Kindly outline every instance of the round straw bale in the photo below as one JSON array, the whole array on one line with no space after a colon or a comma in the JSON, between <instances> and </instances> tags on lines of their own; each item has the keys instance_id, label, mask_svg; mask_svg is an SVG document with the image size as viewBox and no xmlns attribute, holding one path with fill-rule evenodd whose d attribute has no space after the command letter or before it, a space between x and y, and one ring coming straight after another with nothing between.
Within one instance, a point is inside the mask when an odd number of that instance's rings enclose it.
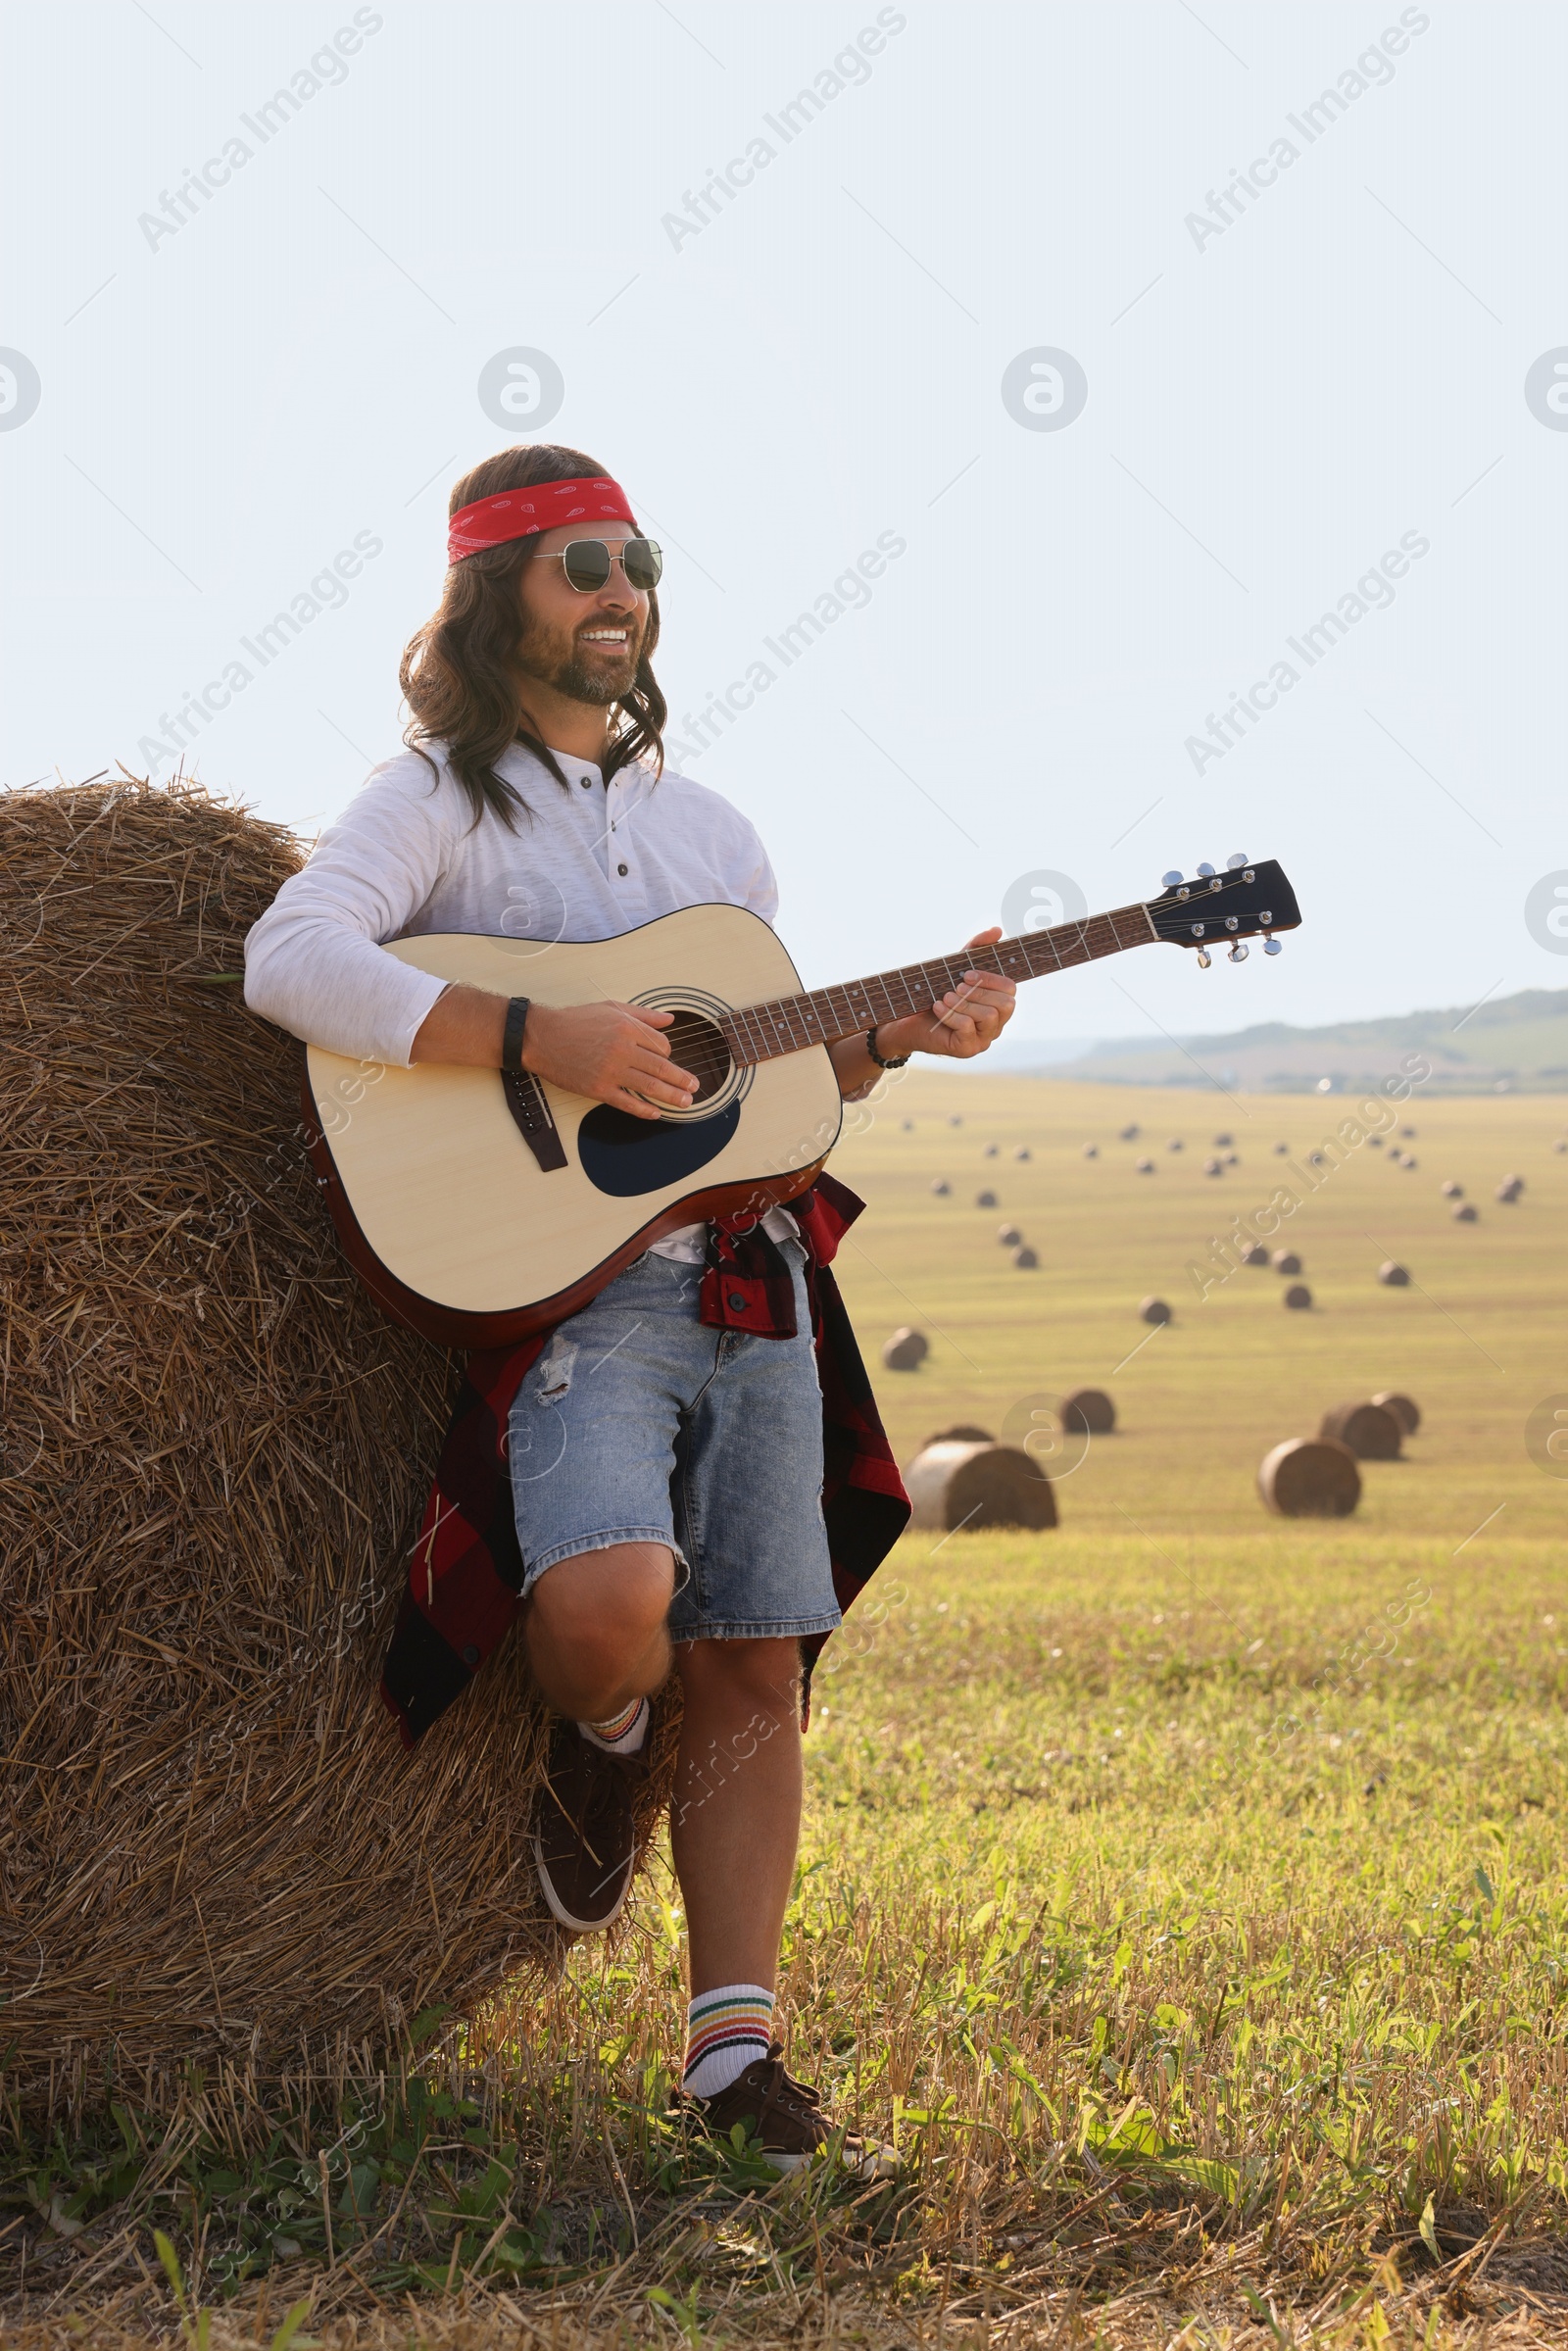
<instances>
[{"instance_id":1,"label":"round straw bale","mask_svg":"<svg viewBox=\"0 0 1568 2351\"><path fill-rule=\"evenodd\" d=\"M1166 1148L1167 1151L1174 1153L1181 1152L1185 1147L1183 1139L1179 1138L1172 1138L1167 1141Z\"/></svg>"},{"instance_id":2,"label":"round straw bale","mask_svg":"<svg viewBox=\"0 0 1568 2351\"><path fill-rule=\"evenodd\" d=\"M1087 1159L1094 1159L1098 1157L1099 1153L1098 1146L1093 1143L1086 1143L1082 1150L1082 1155Z\"/></svg>"},{"instance_id":3,"label":"round straw bale","mask_svg":"<svg viewBox=\"0 0 1568 2351\"><path fill-rule=\"evenodd\" d=\"M993 1433L974 1424L960 1424L932 1434L923 1441L924 1447L949 1443L994 1445L997 1441Z\"/></svg>"},{"instance_id":4,"label":"round straw bale","mask_svg":"<svg viewBox=\"0 0 1568 2351\"><path fill-rule=\"evenodd\" d=\"M1289 1310L1308 1310L1312 1304L1312 1296L1307 1286L1300 1283L1294 1283L1283 1293L1283 1303Z\"/></svg>"},{"instance_id":5,"label":"round straw bale","mask_svg":"<svg viewBox=\"0 0 1568 2351\"><path fill-rule=\"evenodd\" d=\"M982 1189L975 1197L975 1203L977 1207L984 1209L995 1208L998 1204L997 1195L991 1189Z\"/></svg>"},{"instance_id":6,"label":"round straw bale","mask_svg":"<svg viewBox=\"0 0 1568 2351\"><path fill-rule=\"evenodd\" d=\"M903 1472L916 1527L953 1531L960 1527L974 1531L1004 1526L1039 1529L1056 1526L1057 1516L1052 1483L1023 1449L992 1444L946 1441L928 1445Z\"/></svg>"},{"instance_id":7,"label":"round straw bale","mask_svg":"<svg viewBox=\"0 0 1568 2351\"><path fill-rule=\"evenodd\" d=\"M1257 1473L1258 1490L1266 1505L1278 1514L1293 1516L1345 1516L1354 1511L1360 1495L1360 1476L1354 1455L1341 1443L1292 1439L1274 1447L1264 1458Z\"/></svg>"},{"instance_id":8,"label":"round straw bale","mask_svg":"<svg viewBox=\"0 0 1568 2351\"><path fill-rule=\"evenodd\" d=\"M1132 1142L1137 1141L1142 1130L1137 1123L1133 1122L1123 1127L1119 1132L1119 1139L1125 1142Z\"/></svg>"},{"instance_id":9,"label":"round straw bale","mask_svg":"<svg viewBox=\"0 0 1568 2351\"><path fill-rule=\"evenodd\" d=\"M1216 1156L1211 1155L1204 1159L1202 1171L1205 1176L1212 1178L1222 1177L1223 1173L1223 1165L1221 1160Z\"/></svg>"},{"instance_id":10,"label":"round straw bale","mask_svg":"<svg viewBox=\"0 0 1568 2351\"><path fill-rule=\"evenodd\" d=\"M949 1126L955 1128L960 1127L963 1123L961 1114L949 1114L948 1121Z\"/></svg>"},{"instance_id":11,"label":"round straw bale","mask_svg":"<svg viewBox=\"0 0 1568 2351\"><path fill-rule=\"evenodd\" d=\"M1150 1175L1155 1172L1153 1160L1146 1156L1142 1156L1135 1163L1137 1173Z\"/></svg>"},{"instance_id":12,"label":"round straw bale","mask_svg":"<svg viewBox=\"0 0 1568 2351\"><path fill-rule=\"evenodd\" d=\"M1270 1262L1269 1253L1265 1246L1260 1243L1254 1243L1243 1251L1242 1263L1250 1267L1267 1268Z\"/></svg>"},{"instance_id":13,"label":"round straw bale","mask_svg":"<svg viewBox=\"0 0 1568 2351\"><path fill-rule=\"evenodd\" d=\"M1453 1199L1461 1199L1463 1195L1463 1186L1451 1179L1446 1179L1441 1186L1440 1191L1442 1196Z\"/></svg>"},{"instance_id":14,"label":"round straw bale","mask_svg":"<svg viewBox=\"0 0 1568 2351\"><path fill-rule=\"evenodd\" d=\"M901 1371L916 1370L929 1353L929 1344L923 1332L908 1326L902 1326L888 1338L880 1353L885 1368Z\"/></svg>"},{"instance_id":15,"label":"round straw bale","mask_svg":"<svg viewBox=\"0 0 1568 2351\"><path fill-rule=\"evenodd\" d=\"M1274 1155L1288 1156L1290 1151L1289 1142L1277 1142L1273 1148Z\"/></svg>"},{"instance_id":16,"label":"round straw bale","mask_svg":"<svg viewBox=\"0 0 1568 2351\"><path fill-rule=\"evenodd\" d=\"M1000 1154L1000 1147L994 1143L984 1146L982 1156L986 1158L997 1158Z\"/></svg>"},{"instance_id":17,"label":"round straw bale","mask_svg":"<svg viewBox=\"0 0 1568 2351\"><path fill-rule=\"evenodd\" d=\"M1018 1246L1022 1239L1021 1231L1015 1224L1005 1223L998 1228L998 1240L1001 1245L1010 1248Z\"/></svg>"},{"instance_id":18,"label":"round straw bale","mask_svg":"<svg viewBox=\"0 0 1568 2351\"><path fill-rule=\"evenodd\" d=\"M1138 1310L1141 1321L1152 1325L1163 1325L1171 1322L1173 1318L1172 1309L1166 1301L1154 1296L1148 1296L1142 1300Z\"/></svg>"},{"instance_id":19,"label":"round straw bale","mask_svg":"<svg viewBox=\"0 0 1568 2351\"><path fill-rule=\"evenodd\" d=\"M1015 1149L1013 1155L1015 1162L1029 1162L1032 1158L1032 1151L1028 1146L1020 1146Z\"/></svg>"},{"instance_id":20,"label":"round straw bale","mask_svg":"<svg viewBox=\"0 0 1568 2351\"><path fill-rule=\"evenodd\" d=\"M1403 1429L1399 1418L1386 1406L1366 1401L1354 1401L1335 1406L1323 1415L1319 1430L1320 1439L1338 1441L1361 1460L1393 1460L1399 1456Z\"/></svg>"},{"instance_id":21,"label":"round straw bale","mask_svg":"<svg viewBox=\"0 0 1568 2351\"><path fill-rule=\"evenodd\" d=\"M1412 1154L1407 1152L1402 1155L1401 1164L1406 1171L1415 1171L1419 1165L1417 1158Z\"/></svg>"},{"instance_id":22,"label":"round straw bale","mask_svg":"<svg viewBox=\"0 0 1568 2351\"><path fill-rule=\"evenodd\" d=\"M1409 1287L1410 1279L1408 1271L1405 1267L1394 1260L1386 1260L1378 1267L1377 1278L1379 1283L1389 1287Z\"/></svg>"},{"instance_id":23,"label":"round straw bale","mask_svg":"<svg viewBox=\"0 0 1568 2351\"><path fill-rule=\"evenodd\" d=\"M1273 1252L1272 1263L1275 1270L1283 1276L1298 1275L1302 1269L1301 1262L1298 1254L1290 1249L1280 1249Z\"/></svg>"},{"instance_id":24,"label":"round straw bale","mask_svg":"<svg viewBox=\"0 0 1568 2351\"><path fill-rule=\"evenodd\" d=\"M1089 1387L1069 1393L1062 1402L1060 1410L1063 1429L1092 1436L1113 1433L1115 1426L1115 1407L1112 1399L1102 1392Z\"/></svg>"},{"instance_id":25,"label":"round straw bale","mask_svg":"<svg viewBox=\"0 0 1568 2351\"><path fill-rule=\"evenodd\" d=\"M914 1131L914 1120L906 1118L901 1122L901 1131L907 1133Z\"/></svg>"},{"instance_id":26,"label":"round straw bale","mask_svg":"<svg viewBox=\"0 0 1568 2351\"><path fill-rule=\"evenodd\" d=\"M1455 1206L1451 1213L1454 1221L1473 1223L1479 1221L1479 1211L1473 1203L1466 1202Z\"/></svg>"},{"instance_id":27,"label":"round straw bale","mask_svg":"<svg viewBox=\"0 0 1568 2351\"><path fill-rule=\"evenodd\" d=\"M1400 1127L1399 1132L1402 1138L1409 1139L1415 1139L1417 1131L1412 1124L1405 1124Z\"/></svg>"},{"instance_id":28,"label":"round straw bale","mask_svg":"<svg viewBox=\"0 0 1568 2351\"><path fill-rule=\"evenodd\" d=\"M1560 1154L1568 1152L1568 1138L1559 1138L1553 1141L1552 1148L1554 1153Z\"/></svg>"},{"instance_id":29,"label":"round straw bale","mask_svg":"<svg viewBox=\"0 0 1568 2351\"><path fill-rule=\"evenodd\" d=\"M1524 1188L1524 1179L1516 1174L1509 1174L1495 1188L1494 1197L1499 1202L1511 1203L1516 1202L1520 1197Z\"/></svg>"},{"instance_id":30,"label":"round straw bale","mask_svg":"<svg viewBox=\"0 0 1568 2351\"><path fill-rule=\"evenodd\" d=\"M1380 1392L1371 1399L1374 1404L1391 1412L1399 1423L1403 1436L1413 1436L1420 1426L1421 1416L1419 1406L1410 1396L1398 1392Z\"/></svg>"},{"instance_id":31,"label":"round straw bale","mask_svg":"<svg viewBox=\"0 0 1568 2351\"><path fill-rule=\"evenodd\" d=\"M931 1182L930 1189L933 1196L941 1198L951 1196L951 1185L946 1179L938 1177Z\"/></svg>"},{"instance_id":32,"label":"round straw bale","mask_svg":"<svg viewBox=\"0 0 1568 2351\"><path fill-rule=\"evenodd\" d=\"M1014 1267L1021 1270L1032 1270L1038 1268L1039 1260L1037 1251L1030 1245L1024 1244L1013 1249L1011 1252L1011 1262Z\"/></svg>"},{"instance_id":33,"label":"round straw bale","mask_svg":"<svg viewBox=\"0 0 1568 2351\"><path fill-rule=\"evenodd\" d=\"M27 2105L73 2078L89 2097L230 2061L266 2074L368 2039L382 2046L429 2003L468 2013L511 1975L559 1966L563 1948L534 1880L530 1816L549 1727L516 1640L508 1640L414 1754L404 1759L377 1692L380 1664L455 1389L454 1358L382 1319L340 1255L301 1142L298 1048L246 1011L239 982L244 935L302 857L293 838L182 781L165 789L128 779L0 795L0 1281L9 1319L0 1389L0 1554L6 1565L0 1678L0 2009L8 2086ZM668 1793L679 1707L664 1704L638 1846Z\"/></svg>"}]
</instances>

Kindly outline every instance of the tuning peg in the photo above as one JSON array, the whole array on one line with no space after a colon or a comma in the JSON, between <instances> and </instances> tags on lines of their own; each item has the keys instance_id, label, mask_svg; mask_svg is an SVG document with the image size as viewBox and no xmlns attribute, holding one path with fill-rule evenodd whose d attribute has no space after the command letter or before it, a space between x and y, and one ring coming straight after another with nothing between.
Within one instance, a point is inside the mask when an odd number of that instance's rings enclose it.
<instances>
[{"instance_id":1,"label":"tuning peg","mask_svg":"<svg viewBox=\"0 0 1568 2351\"><path fill-rule=\"evenodd\" d=\"M1248 862L1245 853L1236 853L1227 858L1227 869L1233 871L1243 868Z\"/></svg>"},{"instance_id":2,"label":"tuning peg","mask_svg":"<svg viewBox=\"0 0 1568 2351\"><path fill-rule=\"evenodd\" d=\"M1184 877L1180 870L1171 870L1163 874L1161 878L1161 888L1166 889L1176 888L1181 883Z\"/></svg>"},{"instance_id":3,"label":"tuning peg","mask_svg":"<svg viewBox=\"0 0 1568 2351\"><path fill-rule=\"evenodd\" d=\"M1282 944L1279 940L1272 938L1267 938L1264 944L1265 955L1276 955L1282 951Z\"/></svg>"},{"instance_id":4,"label":"tuning peg","mask_svg":"<svg viewBox=\"0 0 1568 2351\"><path fill-rule=\"evenodd\" d=\"M1210 967L1212 959L1205 946L1200 946L1197 952L1197 959L1200 968L1205 970Z\"/></svg>"},{"instance_id":5,"label":"tuning peg","mask_svg":"<svg viewBox=\"0 0 1568 2351\"><path fill-rule=\"evenodd\" d=\"M1248 959L1249 950L1245 943L1238 942L1229 949L1228 959L1235 964Z\"/></svg>"},{"instance_id":6,"label":"tuning peg","mask_svg":"<svg viewBox=\"0 0 1568 2351\"><path fill-rule=\"evenodd\" d=\"M1200 861L1197 869L1199 877L1206 879L1214 875L1215 869L1212 863L1207 861Z\"/></svg>"}]
</instances>

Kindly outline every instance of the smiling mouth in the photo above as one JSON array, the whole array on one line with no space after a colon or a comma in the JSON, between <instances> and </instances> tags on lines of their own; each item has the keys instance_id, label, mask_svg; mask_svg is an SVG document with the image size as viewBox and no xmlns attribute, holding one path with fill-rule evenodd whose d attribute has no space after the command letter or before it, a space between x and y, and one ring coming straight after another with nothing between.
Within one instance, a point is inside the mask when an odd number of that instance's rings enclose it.
<instances>
[{"instance_id":1,"label":"smiling mouth","mask_svg":"<svg viewBox=\"0 0 1568 2351\"><path fill-rule=\"evenodd\" d=\"M608 650L625 650L629 643L629 631L625 629L607 630L580 631L578 642L585 645L601 646Z\"/></svg>"}]
</instances>

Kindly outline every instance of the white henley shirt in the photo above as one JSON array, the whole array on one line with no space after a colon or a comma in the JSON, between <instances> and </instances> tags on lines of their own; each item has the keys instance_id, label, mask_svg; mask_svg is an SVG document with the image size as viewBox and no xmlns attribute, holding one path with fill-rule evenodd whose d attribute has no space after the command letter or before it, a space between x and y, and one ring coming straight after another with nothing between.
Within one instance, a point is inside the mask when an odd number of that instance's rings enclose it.
<instances>
[{"instance_id":1,"label":"white henley shirt","mask_svg":"<svg viewBox=\"0 0 1568 2351\"><path fill-rule=\"evenodd\" d=\"M512 831L487 808L477 821L438 744L429 747L438 774L411 750L378 766L246 937L246 1004L306 1042L347 1055L409 1067L414 1037L447 984L382 952L387 940L434 932L465 932L584 943L610 938L691 905L720 902L748 907L772 925L778 903L776 881L759 834L747 818L715 791L678 774L628 763L606 782L597 764L557 751L566 791L523 746L514 744L496 764L531 809ZM699 1222L651 1245L656 1254L701 1263L709 1228ZM800 1229L786 1210L774 1208L762 1222L775 1241Z\"/></svg>"}]
</instances>

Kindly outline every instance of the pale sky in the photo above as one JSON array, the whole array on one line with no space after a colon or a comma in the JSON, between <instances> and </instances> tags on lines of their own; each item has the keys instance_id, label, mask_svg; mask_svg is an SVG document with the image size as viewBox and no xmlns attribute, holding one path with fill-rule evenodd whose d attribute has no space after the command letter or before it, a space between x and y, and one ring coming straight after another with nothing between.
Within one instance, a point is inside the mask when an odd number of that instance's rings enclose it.
<instances>
[{"instance_id":1,"label":"pale sky","mask_svg":"<svg viewBox=\"0 0 1568 2351\"><path fill-rule=\"evenodd\" d=\"M1162 872L1242 852L1287 864L1306 919L1278 958L1209 971L1162 947L1027 989L1013 1034L1043 1040L1348 1018L1568 982L1567 945L1524 902L1568 859L1560 772L1568 330L1560 148L1568 24L1552 6L904 5L211 6L53 3L8 9L3 152L9 266L0 338L0 466L6 538L7 781L173 767L180 710L193 771L310 835L399 747L398 656L438 597L450 482L512 439L564 439L614 472L666 551L662 656L673 763L735 800L758 823L781 877L780 930L811 986L939 952L1028 899L1028 875L1066 875L1092 910L1154 893Z\"/></svg>"}]
</instances>

